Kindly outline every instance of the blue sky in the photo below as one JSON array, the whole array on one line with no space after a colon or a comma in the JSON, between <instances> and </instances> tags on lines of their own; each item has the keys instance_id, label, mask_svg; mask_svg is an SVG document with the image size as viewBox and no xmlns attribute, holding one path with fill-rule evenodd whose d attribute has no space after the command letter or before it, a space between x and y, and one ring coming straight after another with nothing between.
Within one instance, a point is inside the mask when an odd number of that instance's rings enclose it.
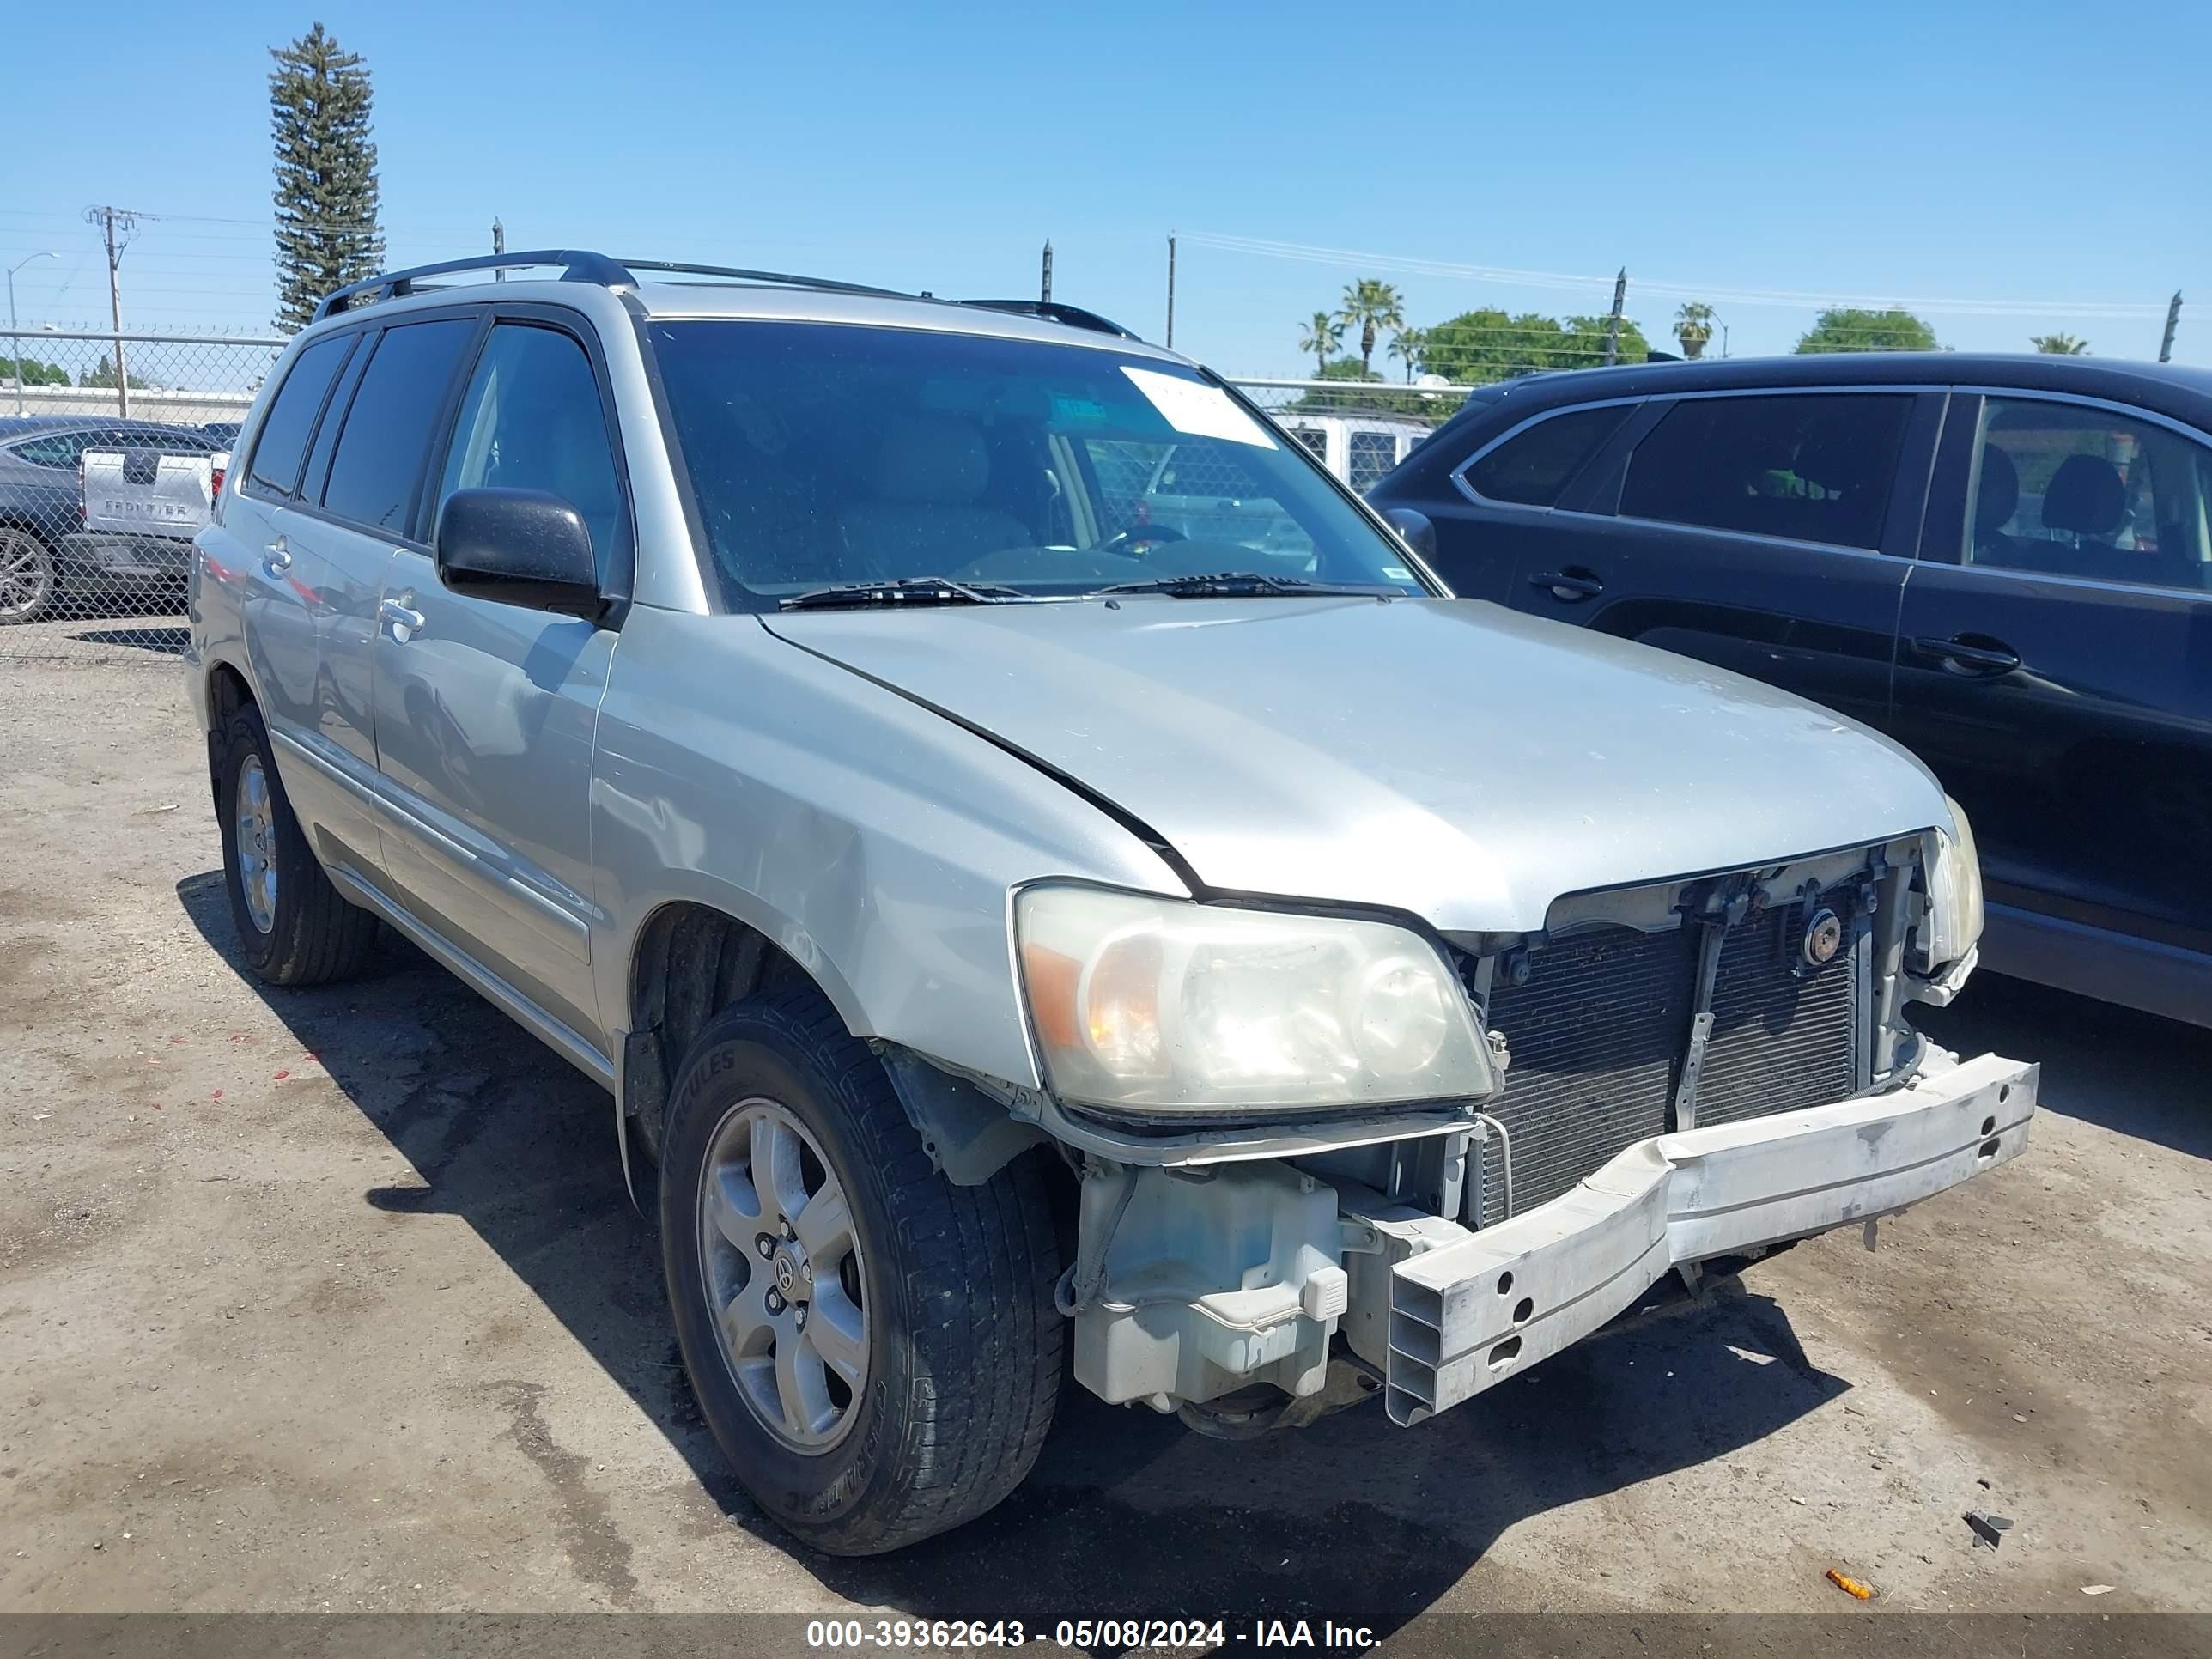
<instances>
[{"instance_id":1,"label":"blue sky","mask_svg":"<svg viewBox=\"0 0 2212 1659\"><path fill-rule=\"evenodd\" d=\"M1657 341L1682 296L1713 295L1735 354L1789 349L1814 307L1770 294L1917 298L1948 345L2024 350L2028 333L2061 328L2108 356L2154 356L2167 295L2188 292L2176 357L2212 363L2212 183L2203 128L2212 6L2165 0L2128 9L2025 3L1511 6L1128 4L1080 7L531 5L526 9L419 1L178 9L125 2L100 7L16 7L7 30L9 90L0 110L0 264L52 249L15 278L23 320L105 323L105 271L82 207L102 201L179 217L144 221L123 265L130 325L257 327L270 315L266 47L322 19L374 71L386 234L395 262L453 257L485 246L496 213L514 247L569 245L797 270L958 295L1033 293L1040 243L1054 243L1057 295L1160 335L1167 234L1182 233L1176 343L1231 373L1297 373L1298 322L1363 273L1397 283L1418 325L1482 304L1559 313L1603 311L1613 271L1630 269L1629 313ZM1203 244L1215 235L1599 280L1582 287L1262 255Z\"/></svg>"}]
</instances>

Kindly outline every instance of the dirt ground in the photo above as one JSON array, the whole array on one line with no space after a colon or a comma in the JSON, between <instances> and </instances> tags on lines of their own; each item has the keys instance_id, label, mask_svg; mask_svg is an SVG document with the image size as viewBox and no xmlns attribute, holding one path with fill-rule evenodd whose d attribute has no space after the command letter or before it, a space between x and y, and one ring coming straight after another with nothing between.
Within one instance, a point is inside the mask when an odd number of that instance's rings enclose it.
<instances>
[{"instance_id":1,"label":"dirt ground","mask_svg":"<svg viewBox=\"0 0 2212 1659\"><path fill-rule=\"evenodd\" d=\"M443 973L396 942L367 981L313 994L259 991L235 965L202 756L173 662L142 666L0 667L0 1610L835 1610L857 1605L936 1617L1308 1614L1391 1630L1428 1611L1826 1611L1851 1607L1822 1575L1834 1566L1876 1587L1875 1610L2212 1610L2212 1035L1986 978L1931 1024L1951 1046L2042 1059L2046 1105L2025 1158L1883 1227L1877 1255L1838 1232L1755 1268L1739 1291L1575 1350L1419 1430L1396 1431L1369 1407L1252 1444L1222 1444L1069 1391L1042 1464L1016 1498L975 1526L890 1559L841 1563L796 1550L759 1518L719 1465L675 1362L653 1237L623 1194L608 1099ZM1997 1551L1978 1546L1962 1516L1978 1509L2014 1519Z\"/></svg>"}]
</instances>

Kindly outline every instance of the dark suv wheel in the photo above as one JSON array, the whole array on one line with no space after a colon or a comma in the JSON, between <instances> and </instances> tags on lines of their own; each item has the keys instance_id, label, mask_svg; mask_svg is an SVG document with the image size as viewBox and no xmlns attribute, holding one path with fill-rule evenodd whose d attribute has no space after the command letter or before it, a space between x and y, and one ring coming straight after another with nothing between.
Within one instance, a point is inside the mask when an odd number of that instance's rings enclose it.
<instances>
[{"instance_id":1,"label":"dark suv wheel","mask_svg":"<svg viewBox=\"0 0 2212 1659\"><path fill-rule=\"evenodd\" d=\"M686 1059L672 1095L659 1176L664 1264L683 1356L707 1424L747 1491L770 1516L811 1546L839 1554L891 1550L973 1519L1011 1493L1033 1464L1050 1424L1062 1369L1064 1328L1053 1304L1059 1256L1041 1168L1024 1158L977 1188L954 1187L934 1170L879 1061L813 986L787 985L742 1001L708 1023Z\"/></svg>"},{"instance_id":2,"label":"dark suv wheel","mask_svg":"<svg viewBox=\"0 0 2212 1659\"><path fill-rule=\"evenodd\" d=\"M272 983L295 988L349 977L365 963L376 940L377 920L339 895L316 860L283 793L262 717L249 703L226 716L216 747L215 783L227 886L243 956L257 975Z\"/></svg>"}]
</instances>

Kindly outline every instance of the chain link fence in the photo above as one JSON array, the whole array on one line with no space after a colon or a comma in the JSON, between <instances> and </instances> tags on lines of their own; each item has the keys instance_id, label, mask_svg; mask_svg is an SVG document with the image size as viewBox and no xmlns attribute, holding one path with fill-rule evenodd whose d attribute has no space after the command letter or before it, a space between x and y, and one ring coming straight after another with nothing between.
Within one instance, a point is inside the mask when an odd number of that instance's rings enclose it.
<instances>
[{"instance_id":1,"label":"chain link fence","mask_svg":"<svg viewBox=\"0 0 2212 1659\"><path fill-rule=\"evenodd\" d=\"M214 488L252 399L286 343L279 337L169 333L69 332L45 330L0 332L0 659L162 662L183 643L185 584L194 533L206 522Z\"/></svg>"},{"instance_id":2,"label":"chain link fence","mask_svg":"<svg viewBox=\"0 0 2212 1659\"><path fill-rule=\"evenodd\" d=\"M1340 380L1243 379L1232 383L1356 491L1364 492L1397 465L1429 433L1460 410L1471 387L1430 375L1407 384Z\"/></svg>"}]
</instances>

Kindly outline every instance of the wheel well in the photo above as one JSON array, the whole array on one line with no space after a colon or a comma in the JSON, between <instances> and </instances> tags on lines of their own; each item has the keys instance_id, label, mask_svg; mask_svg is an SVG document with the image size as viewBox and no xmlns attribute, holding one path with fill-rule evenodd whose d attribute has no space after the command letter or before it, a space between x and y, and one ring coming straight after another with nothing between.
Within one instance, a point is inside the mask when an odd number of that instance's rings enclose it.
<instances>
[{"instance_id":1,"label":"wheel well","mask_svg":"<svg viewBox=\"0 0 2212 1659\"><path fill-rule=\"evenodd\" d=\"M252 691L243 675L228 663L216 663L208 675L210 721L206 738L210 787L220 811L220 785L217 778L219 750L224 728L234 712L254 703Z\"/></svg>"},{"instance_id":2,"label":"wheel well","mask_svg":"<svg viewBox=\"0 0 2212 1659\"><path fill-rule=\"evenodd\" d=\"M254 701L250 689L242 674L228 663L217 663L208 676L210 705L214 724L219 726L240 708L251 704Z\"/></svg>"},{"instance_id":3,"label":"wheel well","mask_svg":"<svg viewBox=\"0 0 2212 1659\"><path fill-rule=\"evenodd\" d=\"M796 980L812 981L800 964L757 929L706 904L682 902L665 906L648 919L634 952L629 979L629 1032L625 1042L623 1110L635 1121L649 1150L658 1153L663 1114L675 1073L708 1020L725 1007L762 989Z\"/></svg>"}]
</instances>

